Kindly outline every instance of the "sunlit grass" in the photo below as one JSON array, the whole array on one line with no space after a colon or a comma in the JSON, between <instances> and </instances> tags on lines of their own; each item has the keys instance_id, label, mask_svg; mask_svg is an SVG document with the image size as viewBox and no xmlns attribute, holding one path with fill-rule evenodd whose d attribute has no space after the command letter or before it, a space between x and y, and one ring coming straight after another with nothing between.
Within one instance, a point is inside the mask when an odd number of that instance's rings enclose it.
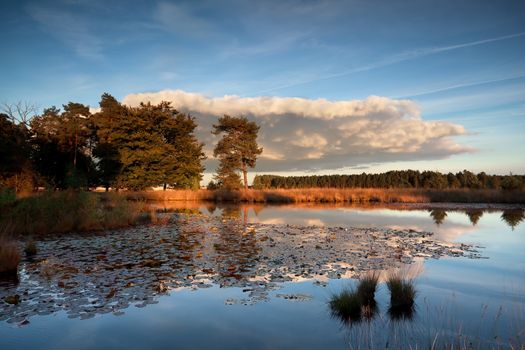
<instances>
[{"instance_id":1,"label":"sunlit grass","mask_svg":"<svg viewBox=\"0 0 525 350\"><path fill-rule=\"evenodd\" d=\"M68 191L62 192L46 193L16 200L17 201L2 206L0 214L0 229L8 235L35 236L56 233L91 231L127 227L135 224L142 220L151 220L146 211L145 206L142 202L128 201L125 197L113 194L103 195L85 192L73 192Z\"/></svg>"}]
</instances>

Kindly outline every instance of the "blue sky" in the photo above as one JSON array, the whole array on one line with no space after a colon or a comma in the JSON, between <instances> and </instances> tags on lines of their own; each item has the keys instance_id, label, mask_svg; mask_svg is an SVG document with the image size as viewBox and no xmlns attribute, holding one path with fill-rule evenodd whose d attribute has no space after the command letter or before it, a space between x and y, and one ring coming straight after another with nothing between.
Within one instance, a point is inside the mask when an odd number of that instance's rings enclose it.
<instances>
[{"instance_id":1,"label":"blue sky","mask_svg":"<svg viewBox=\"0 0 525 350\"><path fill-rule=\"evenodd\" d=\"M370 96L380 96L392 101L408 99L419 108L418 117L423 121L409 130L415 132L433 121L447 122L428 134L436 140L393 151L391 139L376 145L373 140L382 136L384 128L357 145L350 142L348 147L359 147L359 152L330 151L331 135L315 131L315 127L343 129L343 124L315 124L309 116L283 115L292 127L296 126L304 140L287 148L291 157L303 148L311 166L297 159L293 173L313 172L320 173L376 171L407 168L452 171L467 169L492 173L525 173L525 2L521 1L227 1L105 1L64 0L60 1L3 1L0 13L0 31L2 38L0 102L27 100L44 107L75 101L96 107L101 94L107 91L121 100L132 94L177 89L211 98L238 95L243 106L258 97L299 97L305 100L364 101ZM269 151L282 140L268 124L262 145ZM284 167L269 164L276 158L269 153L268 167L263 161L257 171L286 171ZM393 118L371 114L362 117L384 121ZM450 129L450 125L464 127L444 134L442 127ZM294 101L276 99L281 104ZM388 136L393 139L404 131ZM289 159L284 150L280 156Z\"/></svg>"}]
</instances>

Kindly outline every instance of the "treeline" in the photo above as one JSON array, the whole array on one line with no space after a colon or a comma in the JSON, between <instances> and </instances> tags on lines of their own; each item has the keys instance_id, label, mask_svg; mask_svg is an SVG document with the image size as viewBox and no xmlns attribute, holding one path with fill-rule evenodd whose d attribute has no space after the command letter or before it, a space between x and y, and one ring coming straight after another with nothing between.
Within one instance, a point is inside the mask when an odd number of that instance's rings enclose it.
<instances>
[{"instance_id":1,"label":"treeline","mask_svg":"<svg viewBox=\"0 0 525 350\"><path fill-rule=\"evenodd\" d=\"M456 173L443 174L439 172L429 171L405 170L407 171L392 171L376 174L335 175L291 176L261 175L254 176L253 189L288 189L311 188L412 188L435 189L497 189L510 190L523 189L525 185L525 176L512 175L489 175L484 172L476 174L466 170Z\"/></svg>"},{"instance_id":2,"label":"treeline","mask_svg":"<svg viewBox=\"0 0 525 350\"><path fill-rule=\"evenodd\" d=\"M100 112L92 114L87 105L71 102L65 105L62 110L55 107L45 109L42 114L27 119L28 111L19 105L0 114L0 187L14 188L17 192L30 191L39 186L53 189L84 188L99 186L137 190L158 186L186 189L198 188L204 169L202 162L205 158L202 150L203 144L198 141L194 133L197 126L193 117L179 112L166 101L157 105L143 104L137 107L124 106L112 96L106 93L101 96Z\"/></svg>"}]
</instances>

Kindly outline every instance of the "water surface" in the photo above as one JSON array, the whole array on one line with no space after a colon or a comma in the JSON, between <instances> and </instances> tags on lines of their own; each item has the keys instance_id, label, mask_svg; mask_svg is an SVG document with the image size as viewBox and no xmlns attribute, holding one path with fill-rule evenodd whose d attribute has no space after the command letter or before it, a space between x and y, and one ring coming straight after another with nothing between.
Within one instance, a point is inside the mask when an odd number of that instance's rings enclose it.
<instances>
[{"instance_id":1,"label":"water surface","mask_svg":"<svg viewBox=\"0 0 525 350\"><path fill-rule=\"evenodd\" d=\"M133 282L126 291L128 298L119 289L120 298L111 295L112 288L110 280L105 286L92 285L108 278L124 278L120 269L117 277L107 270L90 272L91 280L75 280L75 271L70 271L69 282L76 282L75 291L85 283L83 308L91 301L95 303L86 310L72 307L68 312L62 307L46 308L46 298L53 298L52 291L66 289L52 274L53 267L63 261L47 260L49 276L31 275L31 262L25 261L19 286L2 283L1 290L16 293L18 288L29 283L49 287L45 290L35 290L41 298L33 297L35 314L9 321L7 310L0 314L0 349L75 349L214 348L313 348L386 347L401 348L410 343L427 346L435 339L442 341L472 342L474 347L507 347L525 342L523 333L519 339L517 333L524 329L525 291L525 229L523 210L481 210L473 208L466 210L408 210L399 208L318 206L214 206L194 204L183 206L186 211L214 217L226 233L226 239L218 245L204 238L213 228L204 227L178 232L163 232L174 239L175 251L188 253L174 257L165 252L139 248L144 242L130 234L126 244L112 249L127 249L137 255L137 266L129 266L130 279L137 269L144 269L144 278ZM377 294L378 310L372 321L347 324L331 317L327 304L332 294L354 283L352 279L333 277L325 280L299 278L276 283L262 291L253 286L239 286L241 279L261 267L257 258L257 242L239 230L258 229L256 223L283 226L290 225L336 228L387 229L433 232L435 240L476 246L482 259L463 256L442 256L438 259L416 259L411 265L416 267L417 300L415 312L410 319L394 320L388 315L389 295L382 283ZM162 284L163 273L191 276L196 261L206 258L207 251L220 251L219 262L209 267L222 277L196 283L181 282L176 288ZM113 263L113 257L101 237L92 236L99 246L92 254ZM160 237L158 228L140 228L150 242ZM115 298L114 308L98 305L97 298ZM69 244L66 238L40 244ZM160 258L162 266L155 266ZM226 225L233 219L234 225Z\"/></svg>"}]
</instances>

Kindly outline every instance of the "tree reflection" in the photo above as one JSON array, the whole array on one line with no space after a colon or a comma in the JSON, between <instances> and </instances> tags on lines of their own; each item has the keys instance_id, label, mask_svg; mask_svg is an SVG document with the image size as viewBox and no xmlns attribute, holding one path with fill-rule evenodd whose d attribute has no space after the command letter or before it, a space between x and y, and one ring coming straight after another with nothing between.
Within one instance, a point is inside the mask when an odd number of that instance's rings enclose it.
<instances>
[{"instance_id":1,"label":"tree reflection","mask_svg":"<svg viewBox=\"0 0 525 350\"><path fill-rule=\"evenodd\" d=\"M525 219L525 210L523 209L510 209L508 210L504 210L501 216L501 219L507 223L512 229L513 230L518 225Z\"/></svg>"},{"instance_id":2,"label":"tree reflection","mask_svg":"<svg viewBox=\"0 0 525 350\"><path fill-rule=\"evenodd\" d=\"M435 223L435 224L439 226L440 225L444 222L444 220L447 215L446 211L441 209L434 209L430 211L430 215Z\"/></svg>"},{"instance_id":3,"label":"tree reflection","mask_svg":"<svg viewBox=\"0 0 525 350\"><path fill-rule=\"evenodd\" d=\"M475 209L471 210L468 210L465 212L473 226L476 226L479 220L483 215L483 210Z\"/></svg>"}]
</instances>

